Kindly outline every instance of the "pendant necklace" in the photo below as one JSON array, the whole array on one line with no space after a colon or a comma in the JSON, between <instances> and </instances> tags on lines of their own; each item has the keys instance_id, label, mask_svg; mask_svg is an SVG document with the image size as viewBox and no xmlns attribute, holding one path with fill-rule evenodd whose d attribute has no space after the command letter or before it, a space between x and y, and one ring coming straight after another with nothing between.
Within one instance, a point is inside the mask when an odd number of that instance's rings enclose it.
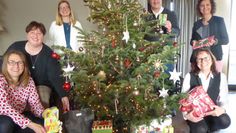
<instances>
[{"instance_id":1,"label":"pendant necklace","mask_svg":"<svg viewBox=\"0 0 236 133\"><path fill-rule=\"evenodd\" d=\"M32 66L32 69L35 69L35 65L37 61L39 54L32 56L30 55L31 62ZM33 57L36 56L35 58Z\"/></svg>"}]
</instances>

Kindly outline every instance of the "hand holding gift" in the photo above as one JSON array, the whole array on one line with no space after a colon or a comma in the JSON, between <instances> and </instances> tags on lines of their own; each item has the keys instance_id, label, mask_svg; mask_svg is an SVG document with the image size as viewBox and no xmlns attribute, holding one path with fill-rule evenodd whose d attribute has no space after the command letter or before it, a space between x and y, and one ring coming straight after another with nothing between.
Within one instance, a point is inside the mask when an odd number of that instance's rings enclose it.
<instances>
[{"instance_id":1,"label":"hand holding gift","mask_svg":"<svg viewBox=\"0 0 236 133\"><path fill-rule=\"evenodd\" d=\"M205 115L208 116L209 115L213 116L217 116L217 117L227 112L226 111L224 108L217 106L213 106L214 108L215 109L211 111L206 113Z\"/></svg>"},{"instance_id":2,"label":"hand holding gift","mask_svg":"<svg viewBox=\"0 0 236 133\"><path fill-rule=\"evenodd\" d=\"M173 30L170 29L172 29L172 25L170 21L168 20L167 19L165 26L167 28L167 32L169 33Z\"/></svg>"},{"instance_id":3,"label":"hand holding gift","mask_svg":"<svg viewBox=\"0 0 236 133\"><path fill-rule=\"evenodd\" d=\"M167 19L167 14L160 14L159 17L159 21L161 26L165 26L167 28L167 32L170 33L172 28L172 25L170 21L168 20Z\"/></svg>"},{"instance_id":4,"label":"hand holding gift","mask_svg":"<svg viewBox=\"0 0 236 133\"><path fill-rule=\"evenodd\" d=\"M192 111L186 114L184 114L184 118L185 118L190 121L196 123L204 119L202 118L204 117L199 116L201 117L197 117L193 115L194 110L192 110Z\"/></svg>"},{"instance_id":5,"label":"hand holding gift","mask_svg":"<svg viewBox=\"0 0 236 133\"><path fill-rule=\"evenodd\" d=\"M217 42L217 38L216 40L214 36L209 36L211 37L208 37L198 41L193 41L193 45L192 43L193 49L196 49L204 47L209 47L213 45Z\"/></svg>"},{"instance_id":6,"label":"hand holding gift","mask_svg":"<svg viewBox=\"0 0 236 133\"><path fill-rule=\"evenodd\" d=\"M206 116L206 113L212 111L214 109L215 105L214 103L209 96L205 91L202 86L198 86L194 88L189 92L189 93L187 98L182 99L178 102L181 104L180 109L183 112L192 113L194 117L202 117Z\"/></svg>"}]
</instances>

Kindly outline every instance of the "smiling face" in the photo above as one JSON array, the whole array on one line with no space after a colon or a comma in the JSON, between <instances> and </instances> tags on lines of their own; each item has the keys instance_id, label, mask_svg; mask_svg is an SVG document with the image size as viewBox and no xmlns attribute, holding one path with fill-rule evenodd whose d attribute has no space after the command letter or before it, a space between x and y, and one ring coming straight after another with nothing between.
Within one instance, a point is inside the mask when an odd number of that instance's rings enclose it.
<instances>
[{"instance_id":1,"label":"smiling face","mask_svg":"<svg viewBox=\"0 0 236 133\"><path fill-rule=\"evenodd\" d=\"M199 8L200 12L202 15L203 16L213 14L211 13L212 7L210 0L204 0L200 3Z\"/></svg>"},{"instance_id":2,"label":"smiling face","mask_svg":"<svg viewBox=\"0 0 236 133\"><path fill-rule=\"evenodd\" d=\"M41 46L43 43L44 35L39 28L32 28L27 34L27 39L30 45L36 47Z\"/></svg>"},{"instance_id":3,"label":"smiling face","mask_svg":"<svg viewBox=\"0 0 236 133\"><path fill-rule=\"evenodd\" d=\"M162 0L149 0L149 4L150 4L152 10L159 10L161 8L162 4Z\"/></svg>"},{"instance_id":4,"label":"smiling face","mask_svg":"<svg viewBox=\"0 0 236 133\"><path fill-rule=\"evenodd\" d=\"M21 74L23 73L24 69L24 63L20 56L16 54L11 54L8 59L7 62L7 71L11 78L17 82Z\"/></svg>"},{"instance_id":5,"label":"smiling face","mask_svg":"<svg viewBox=\"0 0 236 133\"><path fill-rule=\"evenodd\" d=\"M211 71L211 67L213 63L212 60L211 55L204 51L201 52L199 52L196 59L197 65L201 72L202 71L209 71L210 72Z\"/></svg>"},{"instance_id":6,"label":"smiling face","mask_svg":"<svg viewBox=\"0 0 236 133\"><path fill-rule=\"evenodd\" d=\"M71 11L70 7L66 2L62 2L62 4L61 2L58 8L59 12L59 14L63 17L69 17L71 13Z\"/></svg>"}]
</instances>

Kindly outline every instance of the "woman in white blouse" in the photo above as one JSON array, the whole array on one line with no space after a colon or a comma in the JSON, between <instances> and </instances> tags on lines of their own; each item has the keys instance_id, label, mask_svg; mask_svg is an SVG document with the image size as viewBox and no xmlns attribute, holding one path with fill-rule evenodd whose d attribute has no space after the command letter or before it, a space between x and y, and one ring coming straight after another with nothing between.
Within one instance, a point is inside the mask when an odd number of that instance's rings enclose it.
<instances>
[{"instance_id":1,"label":"woman in white blouse","mask_svg":"<svg viewBox=\"0 0 236 133\"><path fill-rule=\"evenodd\" d=\"M186 75L184 79L183 85L182 92L187 92L197 86L202 85L204 90L205 90L216 105L215 107L214 105L214 110L206 113L204 117L194 117L193 112L183 113L184 117L187 121L188 124L190 128L190 132L193 133L205 133L227 128L230 125L231 121L225 110L225 106L227 103L228 86L227 83L226 76L222 73L217 72L216 67L215 58L214 56L208 48L201 48L197 50L194 56L194 60L191 65L191 72Z\"/></svg>"},{"instance_id":2,"label":"woman in white blouse","mask_svg":"<svg viewBox=\"0 0 236 133\"><path fill-rule=\"evenodd\" d=\"M82 30L82 27L79 21L75 20L71 7L68 1L66 0L61 0L58 4L58 9L56 17L56 20L52 22L49 31L49 36L50 42L49 40L50 45L54 45L63 46L67 48L71 49L74 51L78 51L82 52L84 51L83 47L83 43L79 41L78 37L83 35L79 34L79 30L74 27L77 27Z\"/></svg>"}]
</instances>

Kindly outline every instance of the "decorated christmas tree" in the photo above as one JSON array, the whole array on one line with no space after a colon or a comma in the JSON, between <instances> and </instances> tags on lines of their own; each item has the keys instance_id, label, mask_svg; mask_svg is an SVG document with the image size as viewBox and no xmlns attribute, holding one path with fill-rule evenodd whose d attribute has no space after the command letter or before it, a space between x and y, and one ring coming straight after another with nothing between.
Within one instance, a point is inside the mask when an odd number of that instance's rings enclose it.
<instances>
[{"instance_id":1,"label":"decorated christmas tree","mask_svg":"<svg viewBox=\"0 0 236 133\"><path fill-rule=\"evenodd\" d=\"M178 49L170 35L159 33L160 20L156 20L151 22L146 22L144 18L149 15L143 8L137 0L86 0L85 5L89 7L90 13L88 20L98 25L98 29L94 31L88 32L78 29L83 36L78 37L78 41L84 41L84 47L75 52L62 47L54 47L55 51L59 49L60 61L62 63L65 77L67 82L64 84L64 88L68 90L72 105L75 109L84 108L91 108L95 113L97 120L113 120L113 132L129 132L129 127L133 125L148 124L154 119L163 119L168 115L172 114L174 110L178 108L178 102L180 95L174 91L179 87L179 79L180 73L176 72L175 68L173 72L168 73L166 64L176 64ZM151 30L150 23L154 23L158 32L154 35L160 37L159 41L155 42L150 42L143 39L145 34L149 34L149 30Z\"/></svg>"}]
</instances>

